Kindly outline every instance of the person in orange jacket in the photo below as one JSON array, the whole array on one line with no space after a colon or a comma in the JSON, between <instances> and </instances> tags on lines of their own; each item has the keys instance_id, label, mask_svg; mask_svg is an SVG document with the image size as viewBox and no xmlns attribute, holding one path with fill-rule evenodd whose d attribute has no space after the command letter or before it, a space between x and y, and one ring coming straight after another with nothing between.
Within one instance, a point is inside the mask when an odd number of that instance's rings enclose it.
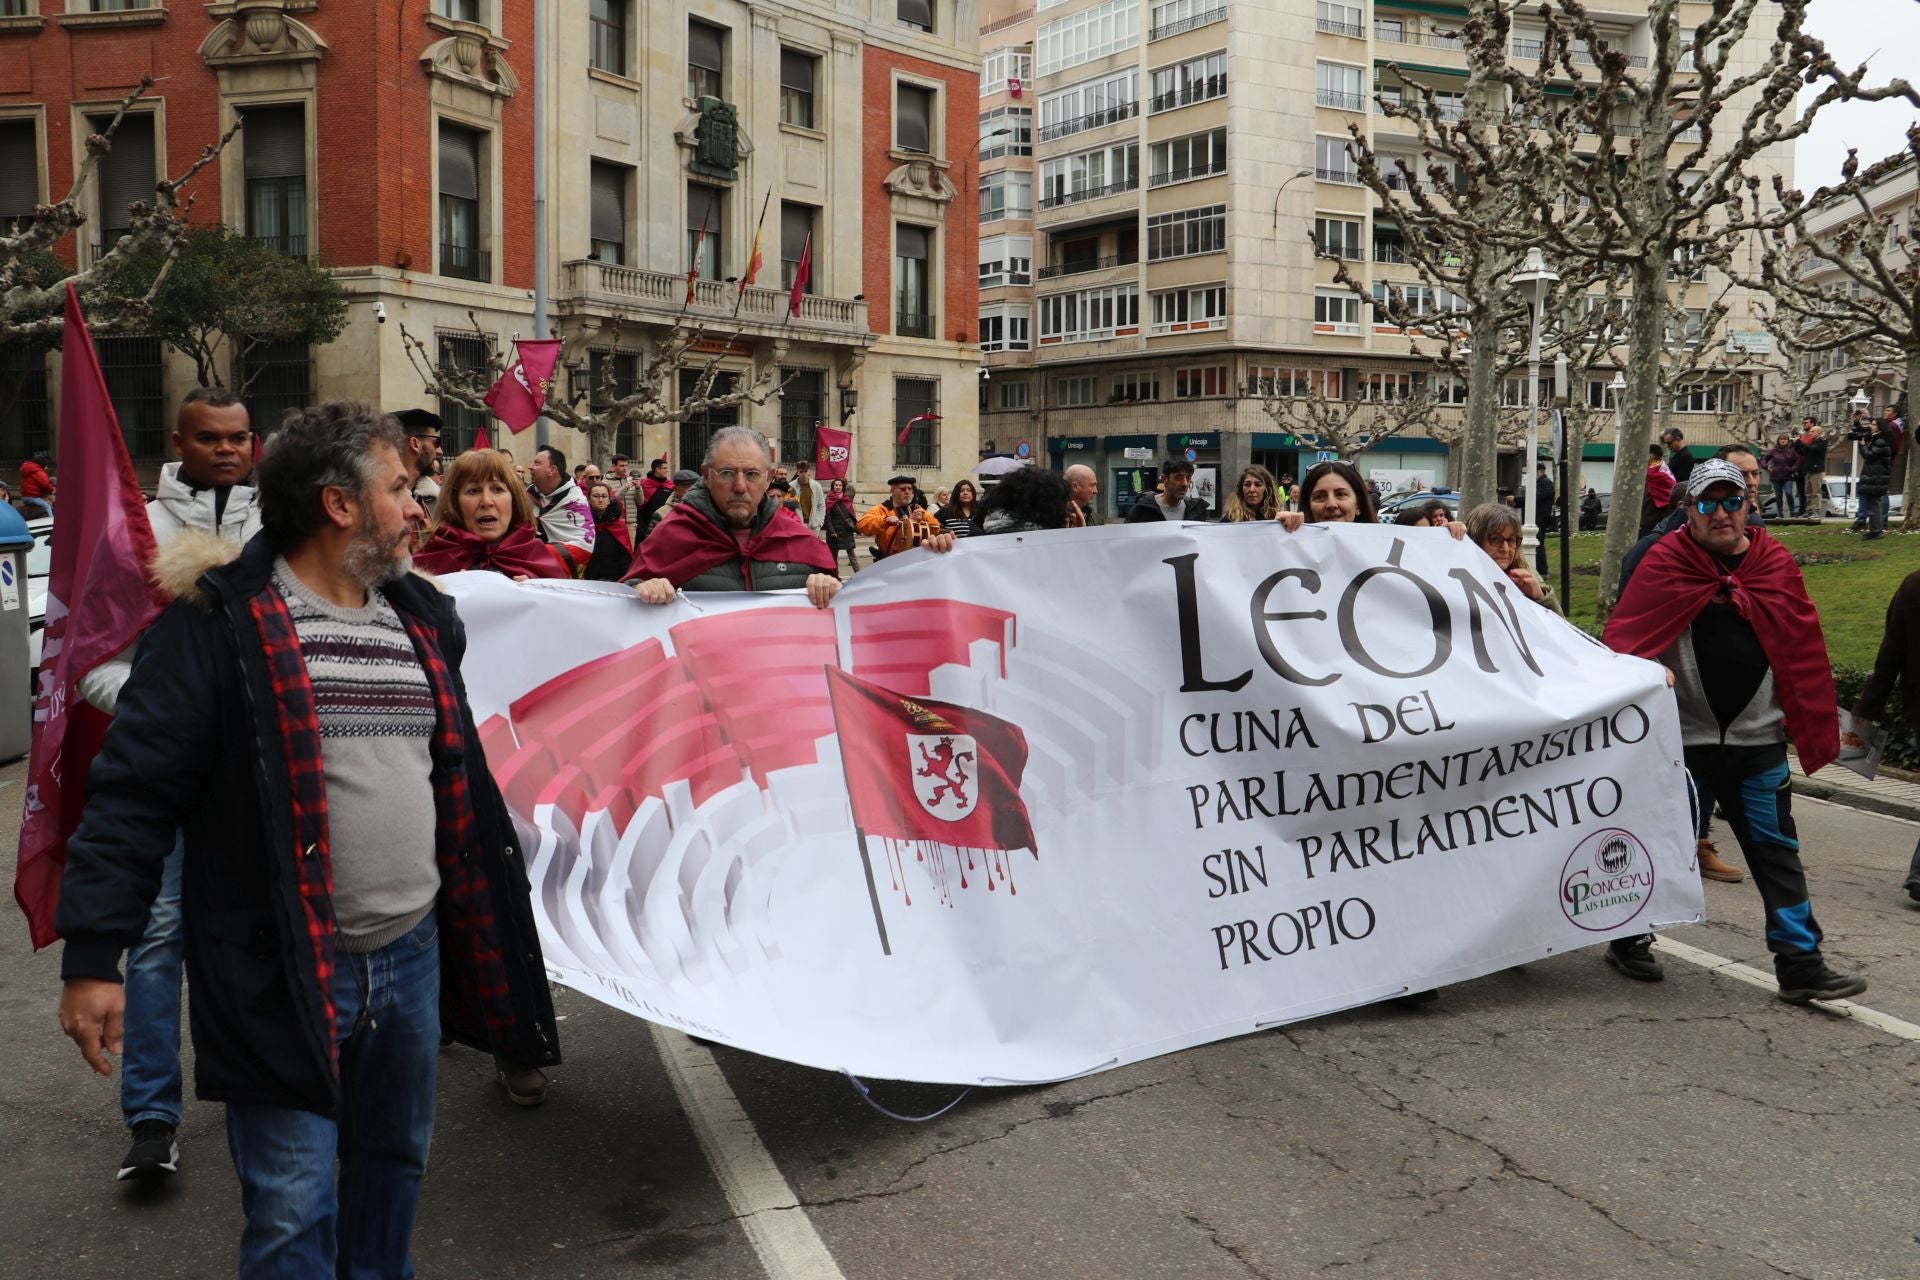
<instances>
[{"instance_id":1,"label":"person in orange jacket","mask_svg":"<svg viewBox=\"0 0 1920 1280\"><path fill-rule=\"evenodd\" d=\"M858 521L857 529L860 534L873 538L880 558L913 548L930 535L941 531L939 521L916 496L917 488L914 477L896 474L889 482L889 500L868 510Z\"/></svg>"}]
</instances>

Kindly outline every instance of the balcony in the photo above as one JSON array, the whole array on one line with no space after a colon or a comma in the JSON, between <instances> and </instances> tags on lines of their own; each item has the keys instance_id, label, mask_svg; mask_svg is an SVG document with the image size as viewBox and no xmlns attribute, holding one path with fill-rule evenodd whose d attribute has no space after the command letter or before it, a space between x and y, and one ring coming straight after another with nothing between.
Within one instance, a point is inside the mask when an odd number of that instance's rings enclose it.
<instances>
[{"instance_id":1,"label":"balcony","mask_svg":"<svg viewBox=\"0 0 1920 1280\"><path fill-rule=\"evenodd\" d=\"M1365 34L1364 28L1357 24L1346 23L1324 18L1316 18L1316 32L1363 40Z\"/></svg>"},{"instance_id":2,"label":"balcony","mask_svg":"<svg viewBox=\"0 0 1920 1280\"><path fill-rule=\"evenodd\" d=\"M489 253L471 245L441 242L439 249L439 275L479 282L491 281L491 259Z\"/></svg>"},{"instance_id":3,"label":"balcony","mask_svg":"<svg viewBox=\"0 0 1920 1280\"><path fill-rule=\"evenodd\" d=\"M1225 160L1219 162L1156 173L1151 176L1149 182L1150 187L1156 188L1209 177L1223 175L1227 172Z\"/></svg>"},{"instance_id":4,"label":"balcony","mask_svg":"<svg viewBox=\"0 0 1920 1280\"><path fill-rule=\"evenodd\" d=\"M979 35L988 35L1031 19L1035 16L1035 9L1029 8L1012 13L979 28Z\"/></svg>"},{"instance_id":5,"label":"balcony","mask_svg":"<svg viewBox=\"0 0 1920 1280\"><path fill-rule=\"evenodd\" d=\"M1425 33L1409 30L1404 27L1387 27L1376 23L1374 34L1377 42L1397 44L1457 52L1464 51L1464 39L1457 33Z\"/></svg>"},{"instance_id":6,"label":"balcony","mask_svg":"<svg viewBox=\"0 0 1920 1280\"><path fill-rule=\"evenodd\" d=\"M1315 173L1318 181L1349 185L1360 185L1359 178L1356 170L1348 169L1338 169L1316 168Z\"/></svg>"},{"instance_id":7,"label":"balcony","mask_svg":"<svg viewBox=\"0 0 1920 1280\"><path fill-rule=\"evenodd\" d=\"M1373 258L1376 263L1398 265L1408 265L1411 261L1403 242L1397 241L1376 239L1373 244Z\"/></svg>"},{"instance_id":8,"label":"balcony","mask_svg":"<svg viewBox=\"0 0 1920 1280\"><path fill-rule=\"evenodd\" d=\"M788 332L813 330L812 337L839 336L859 342L868 330L867 302L809 294L802 295L800 316L788 320L789 291L750 285L738 299L738 318L734 321L737 285L726 281L696 279L694 300L684 311L691 322L713 325L732 323L766 334L783 328ZM662 324L681 314L686 294L685 273L653 271L583 258L562 263L562 285L554 300L558 309L571 314L617 315L633 311L650 312Z\"/></svg>"},{"instance_id":9,"label":"balcony","mask_svg":"<svg viewBox=\"0 0 1920 1280\"><path fill-rule=\"evenodd\" d=\"M1096 187L1087 187L1050 196L1043 196L1039 203L1040 210L1046 211L1088 201L1095 200L1137 189L1139 185L1139 178L1135 176Z\"/></svg>"},{"instance_id":10,"label":"balcony","mask_svg":"<svg viewBox=\"0 0 1920 1280\"><path fill-rule=\"evenodd\" d=\"M1226 76L1209 77L1180 90L1153 96L1149 103L1149 113L1154 114L1197 103L1224 97L1226 93Z\"/></svg>"},{"instance_id":11,"label":"balcony","mask_svg":"<svg viewBox=\"0 0 1920 1280\"><path fill-rule=\"evenodd\" d=\"M1149 42L1157 41L1224 21L1228 15L1228 7L1224 4L1217 8L1150 29L1148 36Z\"/></svg>"},{"instance_id":12,"label":"balcony","mask_svg":"<svg viewBox=\"0 0 1920 1280\"><path fill-rule=\"evenodd\" d=\"M303 235L295 235L268 233L261 234L257 233L249 237L256 242L290 257L303 258L307 256L307 237Z\"/></svg>"},{"instance_id":13,"label":"balcony","mask_svg":"<svg viewBox=\"0 0 1920 1280\"><path fill-rule=\"evenodd\" d=\"M1361 94L1346 93L1325 89L1316 89L1316 102L1318 106L1353 112L1365 112L1367 108L1366 97Z\"/></svg>"},{"instance_id":14,"label":"balcony","mask_svg":"<svg viewBox=\"0 0 1920 1280\"><path fill-rule=\"evenodd\" d=\"M1120 267L1137 265L1139 260L1136 256L1110 256L1066 262L1041 267L1037 274L1040 281Z\"/></svg>"},{"instance_id":15,"label":"balcony","mask_svg":"<svg viewBox=\"0 0 1920 1280\"><path fill-rule=\"evenodd\" d=\"M1047 142L1135 117L1139 111L1139 102L1134 100L1075 118L1042 127L1038 134L1038 141Z\"/></svg>"},{"instance_id":16,"label":"balcony","mask_svg":"<svg viewBox=\"0 0 1920 1280\"><path fill-rule=\"evenodd\" d=\"M931 313L898 312L896 316L895 332L897 336L927 339L938 337L936 319Z\"/></svg>"}]
</instances>

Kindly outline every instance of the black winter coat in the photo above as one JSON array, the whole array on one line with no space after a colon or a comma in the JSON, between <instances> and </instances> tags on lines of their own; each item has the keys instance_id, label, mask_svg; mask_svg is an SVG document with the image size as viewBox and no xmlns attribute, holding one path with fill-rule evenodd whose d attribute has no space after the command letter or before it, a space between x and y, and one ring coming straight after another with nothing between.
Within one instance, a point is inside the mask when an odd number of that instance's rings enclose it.
<instances>
[{"instance_id":1,"label":"black winter coat","mask_svg":"<svg viewBox=\"0 0 1920 1280\"><path fill-rule=\"evenodd\" d=\"M1858 490L1861 497L1869 497L1876 500L1889 492L1892 476L1894 445L1891 438L1882 430L1868 436L1859 442L1861 465Z\"/></svg>"},{"instance_id":2,"label":"black winter coat","mask_svg":"<svg viewBox=\"0 0 1920 1280\"><path fill-rule=\"evenodd\" d=\"M269 589L276 549L260 534L229 564L233 549L205 548L204 558L169 581L177 599L145 634L102 749L90 767L83 821L70 841L56 924L66 940L61 976L117 980L119 956L141 939L176 831L184 827L183 924L197 1095L206 1100L290 1107L334 1116L339 1098L326 1005L291 850L295 845L289 761L280 733L272 678L249 603ZM465 770L474 823L460 854L484 881L473 899L455 909L444 890L441 899L442 1029L463 1042L529 1066L559 1062L556 1027L518 839L486 763L459 673L466 637L453 602L426 579L410 576L382 588L397 613L421 623L449 671L460 709L463 756L434 755L433 770ZM484 991L477 954L498 954L506 989ZM203 549L181 537L162 556L181 557ZM507 1014L501 1034L490 1035L482 1010Z\"/></svg>"},{"instance_id":3,"label":"black winter coat","mask_svg":"<svg viewBox=\"0 0 1920 1280\"><path fill-rule=\"evenodd\" d=\"M1884 634L1873 671L1856 704L1856 713L1881 724L1885 709L1897 684L1901 692L1901 709L1909 728L1920 732L1920 571L1907 577L1896 591L1887 610Z\"/></svg>"}]
</instances>

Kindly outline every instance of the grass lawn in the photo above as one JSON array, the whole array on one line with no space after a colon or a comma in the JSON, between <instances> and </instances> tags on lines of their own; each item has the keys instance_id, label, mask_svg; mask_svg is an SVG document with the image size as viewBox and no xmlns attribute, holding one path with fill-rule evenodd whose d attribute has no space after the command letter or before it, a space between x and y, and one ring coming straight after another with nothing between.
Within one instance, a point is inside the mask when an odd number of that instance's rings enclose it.
<instances>
[{"instance_id":1,"label":"grass lawn","mask_svg":"<svg viewBox=\"0 0 1920 1280\"><path fill-rule=\"evenodd\" d=\"M1800 557L1833 557L1834 563L1803 563L1802 570L1811 596L1821 616L1832 662L1839 666L1870 667L1879 648L1887 605L1902 579L1920 567L1920 536L1892 533L1871 543L1845 532L1846 524L1832 521L1820 528L1788 527L1777 532L1781 542ZM1570 618L1590 631L1597 631L1596 606L1603 535L1597 532L1573 535ZM1548 542L1549 582L1559 592L1558 536ZM1593 572L1581 574L1581 566L1592 566Z\"/></svg>"}]
</instances>

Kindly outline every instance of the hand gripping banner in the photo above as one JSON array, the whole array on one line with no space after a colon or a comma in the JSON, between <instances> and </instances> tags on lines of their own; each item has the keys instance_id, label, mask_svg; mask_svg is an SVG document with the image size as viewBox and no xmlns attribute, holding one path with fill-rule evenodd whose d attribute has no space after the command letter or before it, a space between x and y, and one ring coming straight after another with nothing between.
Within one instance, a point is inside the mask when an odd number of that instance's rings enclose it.
<instances>
[{"instance_id":1,"label":"hand gripping banner","mask_svg":"<svg viewBox=\"0 0 1920 1280\"><path fill-rule=\"evenodd\" d=\"M622 589L464 573L447 578L471 637L464 674L491 767L524 840L546 957L553 978L637 1015L770 1056L866 1076L965 1084L1062 1079L1702 917L1676 713L1660 667L1616 654L1517 594L1482 552L1437 530L1249 524L1077 530L971 539L951 554L905 553L855 577L826 611L790 595L694 595L654 608Z\"/></svg>"}]
</instances>

